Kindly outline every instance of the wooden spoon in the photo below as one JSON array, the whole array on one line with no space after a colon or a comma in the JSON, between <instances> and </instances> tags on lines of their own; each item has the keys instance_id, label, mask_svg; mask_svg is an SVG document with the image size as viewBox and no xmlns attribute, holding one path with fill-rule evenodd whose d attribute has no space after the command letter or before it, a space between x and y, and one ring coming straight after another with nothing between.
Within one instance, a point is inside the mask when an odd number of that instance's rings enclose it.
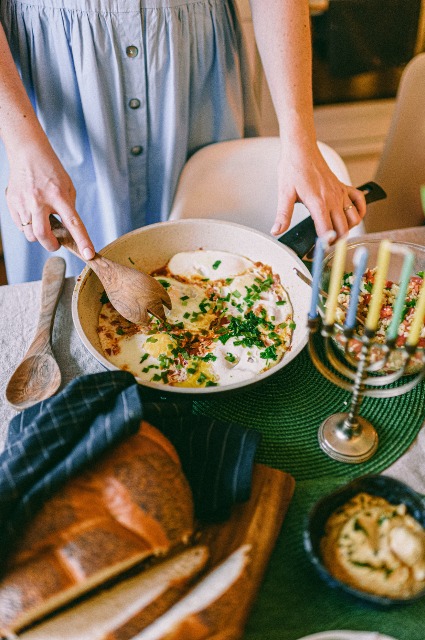
<instances>
[{"instance_id":1,"label":"wooden spoon","mask_svg":"<svg viewBox=\"0 0 425 640\"><path fill-rule=\"evenodd\" d=\"M61 373L51 348L51 332L56 308L64 283L66 262L61 257L51 257L45 263L42 276L41 305L39 318L35 336L22 361L10 379L5 392L7 401L17 410L22 410L52 396L60 386L61 380Z\"/></svg>"},{"instance_id":2,"label":"wooden spoon","mask_svg":"<svg viewBox=\"0 0 425 640\"><path fill-rule=\"evenodd\" d=\"M103 286L110 302L121 315L131 322L138 324L147 324L149 320L148 312L160 320L165 321L164 305L171 310L172 304L169 295L161 284L154 277L133 268L122 265L96 253L93 259L87 261L82 257L74 240L69 232L55 216L51 215L50 221L53 232L60 244L82 260L95 272Z\"/></svg>"}]
</instances>

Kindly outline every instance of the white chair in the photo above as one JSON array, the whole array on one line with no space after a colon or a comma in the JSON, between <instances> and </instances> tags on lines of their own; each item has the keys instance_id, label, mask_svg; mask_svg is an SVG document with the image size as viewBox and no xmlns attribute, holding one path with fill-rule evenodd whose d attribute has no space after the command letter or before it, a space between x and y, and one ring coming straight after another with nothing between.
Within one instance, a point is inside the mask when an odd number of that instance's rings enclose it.
<instances>
[{"instance_id":1,"label":"white chair","mask_svg":"<svg viewBox=\"0 0 425 640\"><path fill-rule=\"evenodd\" d=\"M411 60L403 71L396 98L394 110L388 133L374 179L387 193L387 199L369 205L364 222L367 232L373 232L422 225L424 221L424 215L421 204L420 187L425 184L425 53L421 53Z\"/></svg>"},{"instance_id":2,"label":"white chair","mask_svg":"<svg viewBox=\"0 0 425 640\"><path fill-rule=\"evenodd\" d=\"M179 180L170 216L172 220L184 218L213 218L237 222L269 234L274 221L277 208L277 167L280 143L278 137L256 137L211 144L197 151L188 161L184 167ZM352 184L345 163L335 150L320 141L318 146L328 165L341 181L347 184ZM310 214L304 205L296 203L291 223L292 227ZM364 230L357 227L357 233Z\"/></svg>"}]
</instances>

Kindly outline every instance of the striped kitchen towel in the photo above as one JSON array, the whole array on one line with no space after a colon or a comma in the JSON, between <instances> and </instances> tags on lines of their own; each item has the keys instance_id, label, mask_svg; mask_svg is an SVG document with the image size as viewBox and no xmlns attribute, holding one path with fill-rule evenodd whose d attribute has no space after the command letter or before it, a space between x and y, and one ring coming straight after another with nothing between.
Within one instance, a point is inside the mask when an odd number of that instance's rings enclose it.
<instances>
[{"instance_id":1,"label":"striped kitchen towel","mask_svg":"<svg viewBox=\"0 0 425 640\"><path fill-rule=\"evenodd\" d=\"M0 522L2 537L0 556L5 554L10 542L50 495L80 470L89 465L107 449L138 430L141 420L145 419L162 431L177 449L185 472L193 491L196 515L202 520L219 520L228 517L232 504L249 499L253 461L260 437L258 432L233 423L225 423L191 413L191 402L184 401L177 403L162 401L155 403L142 400L140 387L130 373L122 371L106 371L80 377L67 385L59 394L28 409L13 418L10 424L5 449L0 455Z\"/></svg>"}]
</instances>

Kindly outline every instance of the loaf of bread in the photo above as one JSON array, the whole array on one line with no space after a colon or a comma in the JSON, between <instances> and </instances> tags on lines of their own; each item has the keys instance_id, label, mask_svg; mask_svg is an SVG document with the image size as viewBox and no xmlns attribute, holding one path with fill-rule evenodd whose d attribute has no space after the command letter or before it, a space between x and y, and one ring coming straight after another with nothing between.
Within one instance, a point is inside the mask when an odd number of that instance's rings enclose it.
<instances>
[{"instance_id":1,"label":"loaf of bread","mask_svg":"<svg viewBox=\"0 0 425 640\"><path fill-rule=\"evenodd\" d=\"M156 429L143 421L139 432L112 449L88 470L72 479L45 503L17 543L0 581L0 632L4 634L18 630L148 557L167 554L172 548L189 541L194 527L193 502L190 488L182 471L177 454L168 440Z\"/></svg>"},{"instance_id":2,"label":"loaf of bread","mask_svg":"<svg viewBox=\"0 0 425 640\"><path fill-rule=\"evenodd\" d=\"M242 545L217 566L212 569L205 577L198 581L191 591L166 612L134 637L135 640L236 640L242 637L243 629L239 624L237 612L249 567L251 549L251 545Z\"/></svg>"},{"instance_id":3,"label":"loaf of bread","mask_svg":"<svg viewBox=\"0 0 425 640\"><path fill-rule=\"evenodd\" d=\"M151 566L143 568L134 575L128 576L115 582L112 586L100 589L63 610L20 633L19 638L23 640L129 640L159 617L188 591L192 582L204 568L208 559L208 549L202 545L194 545L160 559Z\"/></svg>"}]
</instances>

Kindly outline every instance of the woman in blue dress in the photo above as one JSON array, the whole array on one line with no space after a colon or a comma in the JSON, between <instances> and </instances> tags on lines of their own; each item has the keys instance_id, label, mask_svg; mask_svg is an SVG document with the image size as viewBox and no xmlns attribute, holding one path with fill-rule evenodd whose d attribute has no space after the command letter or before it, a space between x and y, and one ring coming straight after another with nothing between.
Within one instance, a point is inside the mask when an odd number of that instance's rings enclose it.
<instances>
[{"instance_id":1,"label":"woman in blue dress","mask_svg":"<svg viewBox=\"0 0 425 640\"><path fill-rule=\"evenodd\" d=\"M50 231L49 214L56 211L87 259L115 238L142 225L167 219L180 172L189 156L204 144L256 134L256 113L234 0L0 0L0 136L5 147L0 152L0 201L1 231L9 283L38 279L48 252L58 250L58 243ZM328 168L317 148L313 118L308 0L250 0L256 37L278 117L282 147L279 169L279 205L272 233L280 234L288 227L295 201L303 201L313 217L319 234L333 227L340 236L360 221L366 211L362 193L338 181ZM64 251L69 276L80 273L83 263Z\"/></svg>"}]
</instances>

